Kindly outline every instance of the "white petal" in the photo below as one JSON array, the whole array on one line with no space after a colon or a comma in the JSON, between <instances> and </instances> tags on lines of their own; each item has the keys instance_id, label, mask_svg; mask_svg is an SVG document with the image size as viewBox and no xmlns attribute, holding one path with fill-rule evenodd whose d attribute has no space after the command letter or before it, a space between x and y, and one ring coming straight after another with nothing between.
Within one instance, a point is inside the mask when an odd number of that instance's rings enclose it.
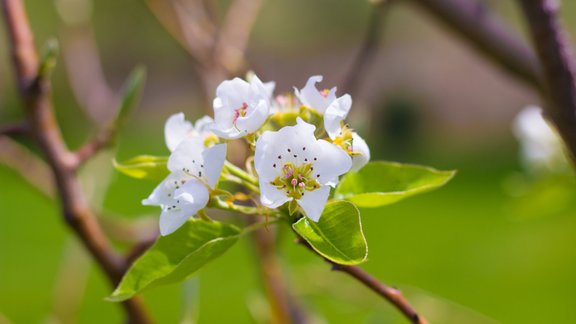
<instances>
[{"instance_id":1,"label":"white petal","mask_svg":"<svg viewBox=\"0 0 576 324\"><path fill-rule=\"evenodd\" d=\"M205 207L208 202L209 198L209 194L208 190L205 185L201 182L197 180L188 181L178 189L174 193L174 199L178 199L180 202L181 209L185 210L192 216L199 210Z\"/></svg>"},{"instance_id":2,"label":"white petal","mask_svg":"<svg viewBox=\"0 0 576 324\"><path fill-rule=\"evenodd\" d=\"M166 122L164 130L165 140L166 144L170 151L173 151L188 135L193 129L192 124L184 119L186 118L183 113L178 113L169 117Z\"/></svg>"},{"instance_id":3,"label":"white petal","mask_svg":"<svg viewBox=\"0 0 576 324\"><path fill-rule=\"evenodd\" d=\"M323 77L318 75L309 78L304 88L300 90L295 89L295 94L298 99L305 105L316 110L322 114L323 114L330 103L336 99L336 87L332 88L326 96L324 96L320 93L316 87L316 83L322 82Z\"/></svg>"},{"instance_id":4,"label":"white petal","mask_svg":"<svg viewBox=\"0 0 576 324\"><path fill-rule=\"evenodd\" d=\"M186 179L185 175L181 172L173 172L166 177L153 191L148 198L144 199L142 202L143 205L152 206L160 206L172 204L173 198L173 193L175 189L174 182L179 183L182 179Z\"/></svg>"},{"instance_id":5,"label":"white petal","mask_svg":"<svg viewBox=\"0 0 576 324\"><path fill-rule=\"evenodd\" d=\"M157 186L155 188L151 194L146 199L142 200L142 205L151 206L160 206L160 205L168 203L169 201L167 198L167 194L171 192L165 185L164 181Z\"/></svg>"},{"instance_id":6,"label":"white petal","mask_svg":"<svg viewBox=\"0 0 576 324\"><path fill-rule=\"evenodd\" d=\"M276 84L275 82L271 81L272 82L268 82L264 83L264 89L265 87L267 97L271 100L272 100L273 96L273 94Z\"/></svg>"},{"instance_id":7,"label":"white petal","mask_svg":"<svg viewBox=\"0 0 576 324\"><path fill-rule=\"evenodd\" d=\"M180 210L163 210L160 216L159 225L160 230L160 234L163 236L169 235L175 231L180 227L189 219L190 215L185 212L186 211Z\"/></svg>"},{"instance_id":8,"label":"white petal","mask_svg":"<svg viewBox=\"0 0 576 324\"><path fill-rule=\"evenodd\" d=\"M319 149L314 133L315 127L298 118L296 126L287 126L275 132L265 131L256 142L255 163L256 170L260 178L266 181L270 181L280 175L282 166L288 162L290 162L296 165L301 165L305 159L309 160L305 162L312 162L314 153L318 151Z\"/></svg>"},{"instance_id":9,"label":"white petal","mask_svg":"<svg viewBox=\"0 0 576 324\"><path fill-rule=\"evenodd\" d=\"M190 180L179 189L176 190L174 200L179 202L176 209L164 209L160 217L160 233L164 236L169 234L175 231L187 221L190 217L194 215L200 210L205 207L209 199L209 194L207 188L200 182L196 180Z\"/></svg>"},{"instance_id":10,"label":"white petal","mask_svg":"<svg viewBox=\"0 0 576 324\"><path fill-rule=\"evenodd\" d=\"M285 192L278 189L266 181L260 180L260 189L261 193L260 200L263 205L269 208L276 208L282 205L291 199L290 197L286 196Z\"/></svg>"},{"instance_id":11,"label":"white petal","mask_svg":"<svg viewBox=\"0 0 576 324\"><path fill-rule=\"evenodd\" d=\"M314 170L315 174L319 175L318 181L321 185L327 184L339 176L349 171L352 165L352 160L346 152L337 146L324 140L319 140L318 143L321 147L321 149L317 156L317 160L313 162Z\"/></svg>"},{"instance_id":12,"label":"white petal","mask_svg":"<svg viewBox=\"0 0 576 324\"><path fill-rule=\"evenodd\" d=\"M250 84L243 80L239 78L235 78L232 80L226 80L221 83L217 88L216 93L216 97L221 99L224 106L229 106L237 108L242 106L242 103L246 102L247 98L249 98L251 93L251 89Z\"/></svg>"},{"instance_id":13,"label":"white petal","mask_svg":"<svg viewBox=\"0 0 576 324\"><path fill-rule=\"evenodd\" d=\"M241 137L254 132L259 129L266 119L269 113L270 105L270 100L269 89L259 80L257 76L253 76L250 84L238 78L222 82L217 90L217 97L213 103L215 120L212 131L219 136L228 139L233 139ZM238 116L241 113L246 115L242 117Z\"/></svg>"},{"instance_id":14,"label":"white petal","mask_svg":"<svg viewBox=\"0 0 576 324\"><path fill-rule=\"evenodd\" d=\"M203 140L197 136L192 138L189 138L181 142L172 153L169 158L167 165L168 169L173 172L177 171L181 171L184 169L189 169L191 174L197 175L201 170L202 161L203 161L202 153L204 149Z\"/></svg>"},{"instance_id":15,"label":"white petal","mask_svg":"<svg viewBox=\"0 0 576 324\"><path fill-rule=\"evenodd\" d=\"M203 117L197 120L194 125L194 130L199 134L209 131L214 121L210 116L203 116Z\"/></svg>"},{"instance_id":16,"label":"white petal","mask_svg":"<svg viewBox=\"0 0 576 324\"><path fill-rule=\"evenodd\" d=\"M351 95L345 94L332 102L328 107L324 114L324 126L328 134L331 139L335 139L337 135L339 135L341 127L341 123L347 116L350 110L352 103Z\"/></svg>"},{"instance_id":17,"label":"white petal","mask_svg":"<svg viewBox=\"0 0 576 324\"><path fill-rule=\"evenodd\" d=\"M265 100L261 100L254 108L250 113L243 117L239 117L236 122L236 127L244 135L256 132L264 123L268 117L269 113L270 105Z\"/></svg>"},{"instance_id":18,"label":"white petal","mask_svg":"<svg viewBox=\"0 0 576 324\"><path fill-rule=\"evenodd\" d=\"M318 222L325 206L330 192L330 186L322 186L314 191L309 192L307 191L303 197L297 201L302 208L307 217L314 221L314 222Z\"/></svg>"},{"instance_id":19,"label":"white petal","mask_svg":"<svg viewBox=\"0 0 576 324\"><path fill-rule=\"evenodd\" d=\"M351 171L356 171L360 170L363 166L369 162L370 158L370 152L369 148L367 144L355 131L352 135L352 151L355 153L360 153L360 155L356 155L352 156L352 164Z\"/></svg>"},{"instance_id":20,"label":"white petal","mask_svg":"<svg viewBox=\"0 0 576 324\"><path fill-rule=\"evenodd\" d=\"M204 169L203 177L205 177L210 187L214 188L220 176L226 158L227 146L226 144L219 144L206 149L202 152Z\"/></svg>"}]
</instances>

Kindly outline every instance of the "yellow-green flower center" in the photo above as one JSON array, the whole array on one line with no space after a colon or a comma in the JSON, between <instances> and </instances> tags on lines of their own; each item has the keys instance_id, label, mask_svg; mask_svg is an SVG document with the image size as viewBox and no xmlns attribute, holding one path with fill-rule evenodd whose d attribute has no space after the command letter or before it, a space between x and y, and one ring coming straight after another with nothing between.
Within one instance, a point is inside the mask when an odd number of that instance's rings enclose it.
<instances>
[{"instance_id":1,"label":"yellow-green flower center","mask_svg":"<svg viewBox=\"0 0 576 324\"><path fill-rule=\"evenodd\" d=\"M288 162L281 168L282 174L272 181L270 183L278 189L285 191L287 196L296 199L300 199L307 192L313 191L321 187L318 182L313 176L313 167L311 163L306 163L296 167L290 162ZM319 178L319 174L315 176Z\"/></svg>"},{"instance_id":2,"label":"yellow-green flower center","mask_svg":"<svg viewBox=\"0 0 576 324\"><path fill-rule=\"evenodd\" d=\"M351 129L344 125L341 129L341 133L333 140L332 139L332 143L338 146L348 153L348 154L353 155L353 149L352 144L353 134L351 130Z\"/></svg>"}]
</instances>

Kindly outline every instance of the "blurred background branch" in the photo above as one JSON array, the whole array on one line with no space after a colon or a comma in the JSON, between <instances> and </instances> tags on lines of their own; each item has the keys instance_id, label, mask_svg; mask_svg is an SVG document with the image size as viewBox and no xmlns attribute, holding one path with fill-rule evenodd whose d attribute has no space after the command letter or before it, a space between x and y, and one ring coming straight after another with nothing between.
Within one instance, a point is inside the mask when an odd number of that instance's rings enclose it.
<instances>
[{"instance_id":1,"label":"blurred background branch","mask_svg":"<svg viewBox=\"0 0 576 324\"><path fill-rule=\"evenodd\" d=\"M63 25L60 34L63 60L65 64L70 86L76 100L92 121L98 125L102 125L112 118L118 99L109 85L104 74L97 44L95 40L91 23L92 11L92 0L57 0L55 4Z\"/></svg>"},{"instance_id":2,"label":"blurred background branch","mask_svg":"<svg viewBox=\"0 0 576 324\"><path fill-rule=\"evenodd\" d=\"M555 124L569 151L572 160L576 165L576 64L566 34L559 21L557 14L559 2L554 0L518 0L523 10L532 40L542 67L543 94L547 104L544 105L546 116Z\"/></svg>"},{"instance_id":3,"label":"blurred background branch","mask_svg":"<svg viewBox=\"0 0 576 324\"><path fill-rule=\"evenodd\" d=\"M53 47L49 48L41 63L38 59L34 43L33 33L29 25L25 9L21 0L2 0L2 5L4 21L8 35L16 81L19 85L19 90L28 118L32 134L49 165L56 185L64 219L80 240L92 255L106 274L112 285L117 284L122 276L124 267L123 260L114 251L110 243L102 231L85 198L76 176L75 164L77 159L74 154L69 151L61 135L59 127L55 119L50 92L50 70L54 66L57 54ZM140 300L136 298L123 303L130 323L149 323L149 318Z\"/></svg>"},{"instance_id":4,"label":"blurred background branch","mask_svg":"<svg viewBox=\"0 0 576 324\"><path fill-rule=\"evenodd\" d=\"M416 311L408 302L403 295L400 290L387 286L357 266L341 265L333 262L325 258L314 250L311 245L300 236L297 234L297 242L321 258L332 266L332 270L341 272L346 274L371 290L386 300L405 316L406 319L415 324L426 324L428 323L425 318Z\"/></svg>"},{"instance_id":5,"label":"blurred background branch","mask_svg":"<svg viewBox=\"0 0 576 324\"><path fill-rule=\"evenodd\" d=\"M247 71L245 52L252 29L260 11L263 0L234 0L230 5L221 23L217 22L212 8L213 4L209 1L203 0L146 0L147 5L167 31L181 44L196 61L196 70L201 80L204 96L204 102L210 103L217 85L223 80L235 76L240 76Z\"/></svg>"},{"instance_id":6,"label":"blurred background branch","mask_svg":"<svg viewBox=\"0 0 576 324\"><path fill-rule=\"evenodd\" d=\"M517 34L512 31L486 7L486 4L477 0L409 0L419 6L453 31L480 53L498 65L504 70L521 81L537 90L541 89L540 72L540 67L534 52Z\"/></svg>"},{"instance_id":7,"label":"blurred background branch","mask_svg":"<svg viewBox=\"0 0 576 324\"><path fill-rule=\"evenodd\" d=\"M390 8L396 0L376 0L371 2L373 3L370 16L363 41L357 54L352 64L342 82L341 88L343 92L351 94L352 96L356 95L357 91L362 85L362 78L367 72L374 62L377 53L380 47L380 39L383 32L385 21L391 8Z\"/></svg>"}]
</instances>

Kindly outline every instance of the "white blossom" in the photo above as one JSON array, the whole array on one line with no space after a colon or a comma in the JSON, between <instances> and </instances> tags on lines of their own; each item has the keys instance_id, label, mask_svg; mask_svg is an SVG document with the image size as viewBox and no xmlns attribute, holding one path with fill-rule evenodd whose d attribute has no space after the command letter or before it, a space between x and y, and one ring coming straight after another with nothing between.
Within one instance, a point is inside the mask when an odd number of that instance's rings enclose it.
<instances>
[{"instance_id":1,"label":"white blossom","mask_svg":"<svg viewBox=\"0 0 576 324\"><path fill-rule=\"evenodd\" d=\"M357 171L361 169L365 165L369 162L370 158L370 151L368 146L364 139L359 136L356 132L353 132L352 135L351 149L352 155L352 164L351 171Z\"/></svg>"},{"instance_id":2,"label":"white blossom","mask_svg":"<svg viewBox=\"0 0 576 324\"><path fill-rule=\"evenodd\" d=\"M314 135L315 127L298 118L296 126L287 126L275 132L268 131L263 133L256 143L255 160L255 167L258 174L261 193L261 202L265 207L276 208L291 200L295 200L307 216L314 221L318 221L322 213L330 192L330 183L349 170L352 164L350 156L344 151L335 145L323 140L317 140Z\"/></svg>"},{"instance_id":3,"label":"white blossom","mask_svg":"<svg viewBox=\"0 0 576 324\"><path fill-rule=\"evenodd\" d=\"M346 94L334 100L327 108L324 114L324 126L326 131L331 139L333 139L339 134L341 129L342 123L347 116L352 104L352 100L350 95Z\"/></svg>"},{"instance_id":4,"label":"white blossom","mask_svg":"<svg viewBox=\"0 0 576 324\"><path fill-rule=\"evenodd\" d=\"M198 137L192 137L182 141L171 154L167 166L171 173L157 186L149 197L141 202L145 205L153 205L160 206L162 210L160 218L160 235L167 235L173 232L186 222L188 218L194 215L206 206L209 200L209 189L215 186L222 170L226 155L226 144L218 144L206 149L202 139Z\"/></svg>"},{"instance_id":5,"label":"white blossom","mask_svg":"<svg viewBox=\"0 0 576 324\"><path fill-rule=\"evenodd\" d=\"M336 99L336 87L329 89L319 90L316 88L316 84L322 81L324 77L317 75L309 78L304 88L299 90L294 87L295 94L302 104L317 111L321 114L323 114L331 103Z\"/></svg>"},{"instance_id":6,"label":"white blossom","mask_svg":"<svg viewBox=\"0 0 576 324\"><path fill-rule=\"evenodd\" d=\"M305 106L315 110L320 114L323 115L324 123L324 127L330 138L333 139L337 136L340 131L343 122L347 116L352 106L352 99L350 95L346 94L340 97L336 97L336 86L331 89L318 90L315 84L322 81L323 77L321 76L311 76L307 82L305 87L301 90L295 89L295 95L301 102Z\"/></svg>"},{"instance_id":7,"label":"white blossom","mask_svg":"<svg viewBox=\"0 0 576 324\"><path fill-rule=\"evenodd\" d=\"M212 131L222 138L229 139L239 138L255 132L261 127L266 120L269 114L271 97L273 89L272 83L263 84L255 74L251 79L249 83L239 78L223 81L218 87L216 91L216 97L213 102L215 121Z\"/></svg>"},{"instance_id":8,"label":"white blossom","mask_svg":"<svg viewBox=\"0 0 576 324\"><path fill-rule=\"evenodd\" d=\"M200 137L205 141L214 136L216 136L209 130L214 122L212 118L208 116L205 116L197 120L193 126L191 122L186 120L183 113L177 113L168 118L165 124L164 132L166 145L170 151L174 151L181 142L187 138L196 137Z\"/></svg>"}]
</instances>

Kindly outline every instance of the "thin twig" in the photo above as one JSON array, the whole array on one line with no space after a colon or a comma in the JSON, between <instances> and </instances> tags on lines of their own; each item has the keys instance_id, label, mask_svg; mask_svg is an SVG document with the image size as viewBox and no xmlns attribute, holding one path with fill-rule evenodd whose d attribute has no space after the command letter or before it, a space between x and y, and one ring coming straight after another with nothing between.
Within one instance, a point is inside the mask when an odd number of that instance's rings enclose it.
<instances>
[{"instance_id":1,"label":"thin twig","mask_svg":"<svg viewBox=\"0 0 576 324\"><path fill-rule=\"evenodd\" d=\"M301 244L322 258L332 266L332 270L339 271L348 275L364 285L388 301L404 315L410 321L415 324L426 324L428 323L408 302L404 297L400 290L388 286L382 283L372 276L357 266L350 266L337 264L325 258L316 252L302 237L298 236L297 243Z\"/></svg>"},{"instance_id":2,"label":"thin twig","mask_svg":"<svg viewBox=\"0 0 576 324\"><path fill-rule=\"evenodd\" d=\"M24 7L21 0L1 0L2 7L16 79L19 86L19 91L24 103L31 130L52 171L58 192L64 219L79 239L92 255L113 285L117 284L123 275L124 261L112 248L110 243L105 236L90 209L76 177L74 167L75 157L68 149L63 140L56 122L50 96L50 84L45 74L38 74L39 63L32 33ZM123 304L131 323L150 323L149 317L139 299L130 299Z\"/></svg>"},{"instance_id":3,"label":"thin twig","mask_svg":"<svg viewBox=\"0 0 576 324\"><path fill-rule=\"evenodd\" d=\"M541 88L540 73L540 67L534 51L514 33L497 17L492 14L476 0L410 0L430 13L440 21L450 28L481 53L496 63L503 69L527 84L537 89Z\"/></svg>"},{"instance_id":4,"label":"thin twig","mask_svg":"<svg viewBox=\"0 0 576 324\"><path fill-rule=\"evenodd\" d=\"M83 165L86 161L102 150L112 145L117 134L116 128L110 127L104 127L97 135L78 149L76 150L75 154L76 158L74 166L75 170L76 169Z\"/></svg>"},{"instance_id":5,"label":"thin twig","mask_svg":"<svg viewBox=\"0 0 576 324\"><path fill-rule=\"evenodd\" d=\"M371 66L378 51L383 26L390 8L394 0L384 0L373 4L371 16L368 24L366 33L360 49L346 75L342 83L343 92L349 93L353 96L356 95L357 89L361 88L361 77L366 74L367 69Z\"/></svg>"},{"instance_id":6,"label":"thin twig","mask_svg":"<svg viewBox=\"0 0 576 324\"><path fill-rule=\"evenodd\" d=\"M519 0L525 16L533 42L542 66L545 98L548 104L544 106L546 115L555 124L569 151L574 163L576 163L576 63L570 49L566 35L561 26L557 16L557 1L545 0Z\"/></svg>"}]
</instances>

